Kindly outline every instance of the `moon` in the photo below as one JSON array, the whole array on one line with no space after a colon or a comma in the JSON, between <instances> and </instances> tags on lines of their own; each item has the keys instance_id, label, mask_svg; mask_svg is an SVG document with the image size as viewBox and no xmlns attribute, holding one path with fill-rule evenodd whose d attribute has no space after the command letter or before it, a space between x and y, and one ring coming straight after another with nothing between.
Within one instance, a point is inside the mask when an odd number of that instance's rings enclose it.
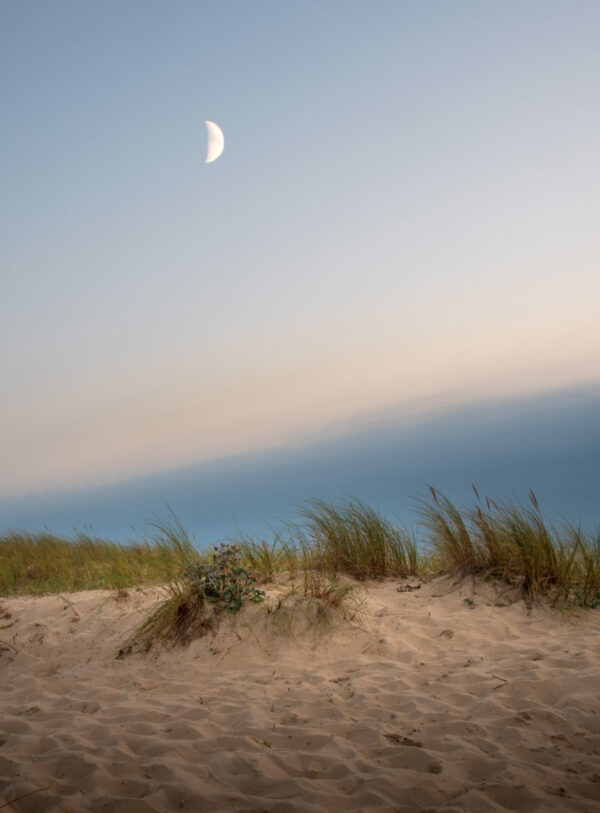
<instances>
[{"instance_id":1,"label":"moon","mask_svg":"<svg viewBox=\"0 0 600 813\"><path fill-rule=\"evenodd\" d=\"M205 159L205 163L211 163L220 157L224 149L224 135L222 130L215 122L209 121L205 121L207 130L208 140L207 154Z\"/></svg>"}]
</instances>

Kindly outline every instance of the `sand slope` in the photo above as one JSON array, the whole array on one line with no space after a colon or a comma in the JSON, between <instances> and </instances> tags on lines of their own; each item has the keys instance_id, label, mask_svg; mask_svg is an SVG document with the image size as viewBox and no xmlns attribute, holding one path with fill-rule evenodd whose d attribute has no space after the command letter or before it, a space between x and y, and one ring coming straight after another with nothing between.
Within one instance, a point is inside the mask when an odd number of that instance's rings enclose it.
<instances>
[{"instance_id":1,"label":"sand slope","mask_svg":"<svg viewBox=\"0 0 600 813\"><path fill-rule=\"evenodd\" d=\"M35 790L6 809L22 811L233 811L481 811L600 811L600 613L576 619L538 608L528 614L522 603L503 606L487 586L436 580L414 591L398 592L399 581L368 585L365 616L313 638L297 629L296 640L276 629L274 619L255 606L223 625L218 633L182 649L114 659L121 644L159 595L158 591L134 592L122 600L103 592L1 600L0 643L0 805Z\"/></svg>"}]
</instances>

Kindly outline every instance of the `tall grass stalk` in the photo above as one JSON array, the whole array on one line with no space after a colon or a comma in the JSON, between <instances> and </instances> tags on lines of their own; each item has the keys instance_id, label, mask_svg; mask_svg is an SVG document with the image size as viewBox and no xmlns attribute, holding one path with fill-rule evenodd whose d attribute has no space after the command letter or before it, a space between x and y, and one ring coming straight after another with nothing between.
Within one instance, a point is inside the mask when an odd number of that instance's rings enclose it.
<instances>
[{"instance_id":1,"label":"tall grass stalk","mask_svg":"<svg viewBox=\"0 0 600 813\"><path fill-rule=\"evenodd\" d=\"M280 570L285 551L281 544L280 540L277 535L274 540L269 543L263 539L259 541L250 536L240 536L234 541L240 548L244 564L255 573L259 575L264 582L272 582L276 573Z\"/></svg>"},{"instance_id":2,"label":"tall grass stalk","mask_svg":"<svg viewBox=\"0 0 600 813\"><path fill-rule=\"evenodd\" d=\"M482 502L476 490L477 504L472 508L459 510L441 493L431 487L430 500L417 500L419 513L433 552L439 561L443 572L482 573L512 584L518 584L525 598L532 600L544 595L551 596L556 601L581 594L584 601L590 600L600 588L600 542L591 538L578 528L567 525L561 530L549 524L543 516L534 493L530 492L528 506L519 503L499 502L487 498Z\"/></svg>"},{"instance_id":3,"label":"tall grass stalk","mask_svg":"<svg viewBox=\"0 0 600 813\"><path fill-rule=\"evenodd\" d=\"M594 536L587 534L578 526L569 523L566 528L566 532L569 537L573 549L577 551L580 564L580 577L574 589L577 600L581 606L593 608L600 607L600 532Z\"/></svg>"},{"instance_id":4,"label":"tall grass stalk","mask_svg":"<svg viewBox=\"0 0 600 813\"><path fill-rule=\"evenodd\" d=\"M357 499L335 502L312 499L302 508L300 514L304 524L315 564L321 569L334 573L344 573L358 580L391 576L403 576L416 573L417 549L415 540L406 532L394 525L369 506Z\"/></svg>"}]
</instances>

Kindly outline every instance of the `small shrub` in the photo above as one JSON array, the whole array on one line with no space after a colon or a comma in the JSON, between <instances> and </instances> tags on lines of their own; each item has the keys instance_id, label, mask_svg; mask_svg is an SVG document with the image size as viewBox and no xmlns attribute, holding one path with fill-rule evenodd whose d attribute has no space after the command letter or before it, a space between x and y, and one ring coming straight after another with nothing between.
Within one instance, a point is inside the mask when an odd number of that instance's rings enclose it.
<instances>
[{"instance_id":1,"label":"small shrub","mask_svg":"<svg viewBox=\"0 0 600 813\"><path fill-rule=\"evenodd\" d=\"M215 605L217 609L227 610L234 613L239 611L245 601L260 602L264 599L264 592L254 587L256 580L242 565L240 546L221 543L220 547L215 547L213 551L208 558L199 560L188 566L183 577L189 582L191 591Z\"/></svg>"},{"instance_id":2,"label":"small shrub","mask_svg":"<svg viewBox=\"0 0 600 813\"><path fill-rule=\"evenodd\" d=\"M264 592L252 587L255 580L241 565L240 547L223 543L206 556L201 558L196 552L193 562L188 559L184 570L168 584L170 594L134 633L130 640L120 651L118 657L122 657L137 648L147 651L159 640L166 644L186 644L214 629L219 614L224 611L238 612L245 601L260 602L264 600ZM207 605L212 605L211 613Z\"/></svg>"}]
</instances>

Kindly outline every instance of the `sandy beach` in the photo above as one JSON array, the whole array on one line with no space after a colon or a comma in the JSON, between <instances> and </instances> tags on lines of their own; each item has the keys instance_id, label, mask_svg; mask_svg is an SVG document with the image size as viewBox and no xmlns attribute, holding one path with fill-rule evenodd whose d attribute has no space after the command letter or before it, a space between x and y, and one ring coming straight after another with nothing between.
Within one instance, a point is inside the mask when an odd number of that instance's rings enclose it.
<instances>
[{"instance_id":1,"label":"sandy beach","mask_svg":"<svg viewBox=\"0 0 600 813\"><path fill-rule=\"evenodd\" d=\"M113 811L143 813L178 810L299 812L334 810L373 811L600 811L600 637L597 612L575 616L511 601L483 583L442 579L427 582L394 580L368 584L363 590L363 612L351 619L338 618L331 627L304 629L301 621L286 631L278 613L266 613L262 605L247 607L237 616L227 616L217 631L186 647L116 656L123 643L160 596L159 590L130 591L124 598L105 591L0 600L0 807L16 811Z\"/></svg>"}]
</instances>

